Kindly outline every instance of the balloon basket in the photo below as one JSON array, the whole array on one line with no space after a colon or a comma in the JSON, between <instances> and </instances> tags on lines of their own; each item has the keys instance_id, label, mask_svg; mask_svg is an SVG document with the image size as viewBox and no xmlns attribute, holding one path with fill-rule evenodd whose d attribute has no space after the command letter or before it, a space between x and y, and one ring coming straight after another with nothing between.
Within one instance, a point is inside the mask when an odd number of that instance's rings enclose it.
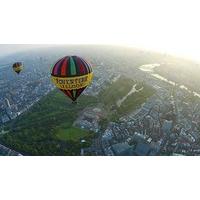
<instances>
[{"instance_id":1,"label":"balloon basket","mask_svg":"<svg viewBox=\"0 0 200 200\"><path fill-rule=\"evenodd\" d=\"M72 104L77 105L79 103L76 101L72 101Z\"/></svg>"}]
</instances>

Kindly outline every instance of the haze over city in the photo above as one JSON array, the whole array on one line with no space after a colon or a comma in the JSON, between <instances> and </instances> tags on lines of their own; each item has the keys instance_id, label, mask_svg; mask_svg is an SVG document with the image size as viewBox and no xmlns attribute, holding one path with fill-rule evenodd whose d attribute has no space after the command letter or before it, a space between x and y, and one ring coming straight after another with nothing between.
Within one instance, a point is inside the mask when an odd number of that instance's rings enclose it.
<instances>
[{"instance_id":1,"label":"haze over city","mask_svg":"<svg viewBox=\"0 0 200 200\"><path fill-rule=\"evenodd\" d=\"M48 16L48 22L45 18L42 7L47 3L36 0L33 4L22 0L13 3L13 8L10 8L9 0L3 7L9 8L10 12L14 13L17 24L9 25L13 19L8 16L4 8L0 14L1 26L5 27L1 32L1 42L6 43L16 43L61 44L107 44L133 46L139 48L143 48L161 52L175 54L192 58L199 59L199 52L200 42L199 40L200 30L198 25L200 16L197 3L199 1L186 1L172 0L166 1L154 0L150 1L144 0L139 0L109 1L103 0L98 2L90 0L75 2L77 1L67 1L68 9L66 13L65 1L59 0L55 3L49 2L48 7L45 11ZM16 9L18 5L20 1L27 6L32 7L32 10L20 12ZM12 30L17 30L24 27L26 31L16 31L14 35ZM54 15L54 10L59 10L59 15ZM5 16L8 18L6 22L2 20ZM34 14L37 9L37 15ZM34 22L37 18L37 23ZM32 34L34 31L34 38ZM31 25L34 23L34 27Z\"/></svg>"}]
</instances>

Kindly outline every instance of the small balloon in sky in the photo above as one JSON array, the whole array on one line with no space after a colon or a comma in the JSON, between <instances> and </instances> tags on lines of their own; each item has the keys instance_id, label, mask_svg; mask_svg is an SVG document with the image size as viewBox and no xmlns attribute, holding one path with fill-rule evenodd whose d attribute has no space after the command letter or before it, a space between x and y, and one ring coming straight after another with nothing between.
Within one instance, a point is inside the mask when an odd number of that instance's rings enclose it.
<instances>
[{"instance_id":1,"label":"small balloon in sky","mask_svg":"<svg viewBox=\"0 0 200 200\"><path fill-rule=\"evenodd\" d=\"M23 63L21 62L17 62L13 64L13 69L18 75L23 69Z\"/></svg>"}]
</instances>

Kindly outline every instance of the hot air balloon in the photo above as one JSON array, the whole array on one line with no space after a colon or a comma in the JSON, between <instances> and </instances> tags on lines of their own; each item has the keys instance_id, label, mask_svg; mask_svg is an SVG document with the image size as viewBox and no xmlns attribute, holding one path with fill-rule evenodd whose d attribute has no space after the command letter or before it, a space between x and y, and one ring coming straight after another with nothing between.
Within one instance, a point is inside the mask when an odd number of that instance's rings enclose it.
<instances>
[{"instance_id":1,"label":"hot air balloon","mask_svg":"<svg viewBox=\"0 0 200 200\"><path fill-rule=\"evenodd\" d=\"M58 89L59 89L66 95L74 102L76 101L76 100L84 90L91 82L93 77L93 74L91 65L82 58L77 56L67 56L63 58L62 58L56 62L56 63L53 67L51 73L51 77L52 81Z\"/></svg>"},{"instance_id":2,"label":"hot air balloon","mask_svg":"<svg viewBox=\"0 0 200 200\"><path fill-rule=\"evenodd\" d=\"M19 74L22 70L23 68L23 63L21 62L17 62L13 64L13 70L17 73Z\"/></svg>"}]
</instances>

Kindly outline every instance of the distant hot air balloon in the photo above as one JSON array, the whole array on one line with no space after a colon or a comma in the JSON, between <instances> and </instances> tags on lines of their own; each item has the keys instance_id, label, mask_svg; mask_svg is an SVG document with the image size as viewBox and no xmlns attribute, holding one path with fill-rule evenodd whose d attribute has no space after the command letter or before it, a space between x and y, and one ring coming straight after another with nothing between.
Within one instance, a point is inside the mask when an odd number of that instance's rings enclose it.
<instances>
[{"instance_id":1,"label":"distant hot air balloon","mask_svg":"<svg viewBox=\"0 0 200 200\"><path fill-rule=\"evenodd\" d=\"M21 62L17 62L13 64L13 70L17 73L19 74L22 70L23 68L23 63Z\"/></svg>"},{"instance_id":2,"label":"distant hot air balloon","mask_svg":"<svg viewBox=\"0 0 200 200\"><path fill-rule=\"evenodd\" d=\"M81 58L77 56L67 56L63 58L62 58L56 62L56 63L53 67L51 73L51 77L53 82L57 88L58 88L73 101L77 101L76 100L84 90L91 82L93 77L93 74L91 65L82 58Z\"/></svg>"}]
</instances>

